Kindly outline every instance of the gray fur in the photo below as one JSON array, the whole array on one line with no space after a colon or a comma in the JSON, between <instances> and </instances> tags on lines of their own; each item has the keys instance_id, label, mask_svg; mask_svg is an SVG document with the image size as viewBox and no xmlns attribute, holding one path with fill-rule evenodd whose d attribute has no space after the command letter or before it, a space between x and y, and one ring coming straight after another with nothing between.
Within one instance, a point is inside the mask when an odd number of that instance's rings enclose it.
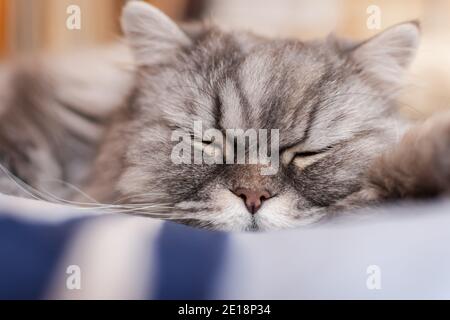
<instances>
[{"instance_id":1,"label":"gray fur","mask_svg":"<svg viewBox=\"0 0 450 320\"><path fill-rule=\"evenodd\" d=\"M204 227L229 230L270 229L301 225L321 219L333 204L360 190L363 176L374 157L396 140L398 128L395 113L394 92L385 92L376 82L378 74L373 74L372 63L366 52L358 56L364 45L348 52L340 51L334 40L301 43L297 40L270 40L243 33L226 33L213 27L204 29L188 42L179 32L174 32L174 25L145 4L131 3L125 10L123 24L138 65L138 92L133 105L134 114L127 128L134 127L127 138L127 153L117 185L117 191L131 202L166 203L173 207L171 213L183 212L182 218ZM171 162L170 154L174 144L169 140L174 129L190 130L195 120L201 120L206 128L231 129L280 129L281 156L286 160L276 176L262 177L254 165L176 165ZM230 191L237 188L262 188L277 196L265 202L261 211L253 219L247 212L242 201ZM328 149L325 156L301 170L292 163L293 153ZM387 49L384 63L390 63L392 68L404 67L409 56L391 57ZM158 56L157 64L143 53L151 55L153 48ZM411 24L404 36L409 38L417 27ZM409 49L411 53L417 41L411 41ZM400 37L394 28L391 32L395 39ZM364 70L364 64L369 64L370 70ZM161 41L166 52L161 53ZM105 169L107 162L98 166ZM145 27L145 32L136 32ZM388 33L385 38L392 40Z\"/></svg>"},{"instance_id":2,"label":"gray fur","mask_svg":"<svg viewBox=\"0 0 450 320\"><path fill-rule=\"evenodd\" d=\"M126 5L122 21L128 44L133 51L136 68L135 79L126 81L130 89L121 95L123 101L109 122L85 191L102 203L120 202L141 207L138 213L170 219L206 228L237 231L254 230L269 230L299 226L318 221L335 213L337 209L347 209L357 204L387 197L374 191L374 185L367 176L373 162L385 151L397 143L404 130L404 125L396 113L395 96L401 85L402 74L410 62L418 44L419 32L417 24L411 23L395 26L373 39L352 45L332 37L326 40L305 42L289 39L267 39L244 32L226 32L214 27L191 28L183 30L155 8L143 3L132 1ZM169 156L175 143L171 141L172 130L183 130L189 135L194 121L201 120L205 128L228 129L279 129L281 168L275 176L260 176L259 165L175 165ZM273 195L254 216L247 211L242 200L231 191L237 188L266 189ZM153 208L158 206L158 214L148 208Z\"/></svg>"}]
</instances>

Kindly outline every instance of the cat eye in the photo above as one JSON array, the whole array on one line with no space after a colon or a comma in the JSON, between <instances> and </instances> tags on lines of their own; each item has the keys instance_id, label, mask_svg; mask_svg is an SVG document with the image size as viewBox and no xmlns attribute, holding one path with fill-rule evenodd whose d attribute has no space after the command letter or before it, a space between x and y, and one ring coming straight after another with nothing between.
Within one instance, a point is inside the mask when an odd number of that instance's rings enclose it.
<instances>
[{"instance_id":1,"label":"cat eye","mask_svg":"<svg viewBox=\"0 0 450 320\"><path fill-rule=\"evenodd\" d=\"M299 157L304 158L316 156L321 154L324 153L324 150L320 150L318 151L314 151L298 152L294 154L294 158Z\"/></svg>"},{"instance_id":2,"label":"cat eye","mask_svg":"<svg viewBox=\"0 0 450 320\"><path fill-rule=\"evenodd\" d=\"M324 149L315 151L310 151L296 152L293 157L292 162L294 165L301 169L304 169L318 161L327 154L328 148Z\"/></svg>"}]
</instances>

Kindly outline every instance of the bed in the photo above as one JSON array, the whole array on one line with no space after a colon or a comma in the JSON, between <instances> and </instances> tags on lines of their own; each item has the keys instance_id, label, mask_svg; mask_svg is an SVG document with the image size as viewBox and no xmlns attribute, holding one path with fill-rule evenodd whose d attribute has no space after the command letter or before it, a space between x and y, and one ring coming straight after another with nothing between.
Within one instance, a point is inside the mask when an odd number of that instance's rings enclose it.
<instances>
[{"instance_id":1,"label":"bed","mask_svg":"<svg viewBox=\"0 0 450 320\"><path fill-rule=\"evenodd\" d=\"M253 233L232 234L199 230L169 222L118 214L104 214L90 210L86 211L0 195L0 299L277 299L450 299L450 201L443 199L428 203L406 203L370 211L353 213L333 221L306 228L259 234Z\"/></svg>"}]
</instances>

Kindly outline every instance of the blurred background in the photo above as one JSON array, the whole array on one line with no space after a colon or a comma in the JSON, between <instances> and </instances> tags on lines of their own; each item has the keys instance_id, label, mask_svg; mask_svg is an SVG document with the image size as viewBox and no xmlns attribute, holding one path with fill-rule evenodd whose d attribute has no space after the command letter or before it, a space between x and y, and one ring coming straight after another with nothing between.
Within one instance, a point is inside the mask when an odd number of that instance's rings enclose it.
<instances>
[{"instance_id":1,"label":"blurred background","mask_svg":"<svg viewBox=\"0 0 450 320\"><path fill-rule=\"evenodd\" d=\"M405 90L401 103L408 116L415 118L423 118L434 112L450 107L450 0L254 0L157 0L149 1L178 21L201 19L214 22L226 28L239 28L270 36L286 36L307 39L325 36L333 31L339 35L361 39L374 35L381 30L372 30L367 27L368 7L374 5L380 7L381 21L381 29L403 21L418 19L422 22L423 40L417 59L412 67L408 85ZM116 41L120 38L119 15L125 0L0 0L0 59L4 60L18 55L29 54L39 51L73 51L82 46L89 46ZM78 5L81 9L81 30L68 30L65 23L68 17L67 8L71 5Z\"/></svg>"}]
</instances>

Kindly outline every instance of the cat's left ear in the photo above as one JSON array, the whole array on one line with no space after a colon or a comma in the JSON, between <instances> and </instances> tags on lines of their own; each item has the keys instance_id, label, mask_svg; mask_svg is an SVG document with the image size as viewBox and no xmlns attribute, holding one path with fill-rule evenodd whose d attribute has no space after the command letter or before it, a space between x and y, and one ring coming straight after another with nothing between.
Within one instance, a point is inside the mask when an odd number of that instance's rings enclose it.
<instances>
[{"instance_id":1,"label":"cat's left ear","mask_svg":"<svg viewBox=\"0 0 450 320\"><path fill-rule=\"evenodd\" d=\"M354 60L356 60L363 70L376 80L380 81L385 84L395 84L400 81L406 69L412 61L416 53L420 40L420 26L417 21L413 21L394 26L372 38L357 45L350 50L350 54Z\"/></svg>"},{"instance_id":2,"label":"cat's left ear","mask_svg":"<svg viewBox=\"0 0 450 320\"><path fill-rule=\"evenodd\" d=\"M163 64L169 62L183 46L189 45L191 41L178 25L162 12L158 9L142 1L133 0L128 2L124 8L121 21L123 30L129 44L133 50L138 66L149 66Z\"/></svg>"}]
</instances>

